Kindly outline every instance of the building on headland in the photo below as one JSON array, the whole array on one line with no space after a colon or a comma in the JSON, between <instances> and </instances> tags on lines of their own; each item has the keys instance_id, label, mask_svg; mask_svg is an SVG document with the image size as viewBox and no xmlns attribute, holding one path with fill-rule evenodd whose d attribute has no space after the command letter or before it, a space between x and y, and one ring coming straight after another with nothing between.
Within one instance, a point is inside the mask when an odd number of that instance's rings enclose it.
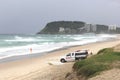
<instances>
[{"instance_id":1,"label":"building on headland","mask_svg":"<svg viewBox=\"0 0 120 80\"><path fill-rule=\"evenodd\" d=\"M119 27L116 25L108 25L110 26L106 25L94 24L85 24L84 26L85 30L88 34L89 32L98 33L119 33L120 31L120 27Z\"/></svg>"},{"instance_id":2,"label":"building on headland","mask_svg":"<svg viewBox=\"0 0 120 80\"><path fill-rule=\"evenodd\" d=\"M116 33L114 34L119 33L120 35L120 27L115 25L108 25L98 24L94 24L78 21L56 21L58 22L54 21L56 22L51 22L46 25L46 27L36 34L75 34L90 33L98 33L96 34L103 33L109 33L113 34Z\"/></svg>"},{"instance_id":3,"label":"building on headland","mask_svg":"<svg viewBox=\"0 0 120 80\"><path fill-rule=\"evenodd\" d=\"M59 27L59 33L62 34L66 34L64 33L69 34L83 33L87 32L87 33L91 32L96 33L119 33L120 32L120 28L115 25L111 25L107 26L108 25L93 24L85 24L84 26L76 29L74 28L64 27L66 28L62 27Z\"/></svg>"},{"instance_id":4,"label":"building on headland","mask_svg":"<svg viewBox=\"0 0 120 80\"><path fill-rule=\"evenodd\" d=\"M97 24L97 29L96 33L108 33L108 26L106 25Z\"/></svg>"},{"instance_id":5,"label":"building on headland","mask_svg":"<svg viewBox=\"0 0 120 80\"><path fill-rule=\"evenodd\" d=\"M86 32L96 32L97 28L98 27L94 24L85 24L85 27L84 25Z\"/></svg>"},{"instance_id":6,"label":"building on headland","mask_svg":"<svg viewBox=\"0 0 120 80\"><path fill-rule=\"evenodd\" d=\"M95 32L97 31L97 28L96 24L92 24L92 31Z\"/></svg>"},{"instance_id":7,"label":"building on headland","mask_svg":"<svg viewBox=\"0 0 120 80\"><path fill-rule=\"evenodd\" d=\"M90 32L90 28L91 24L86 24L84 25L86 32Z\"/></svg>"},{"instance_id":8,"label":"building on headland","mask_svg":"<svg viewBox=\"0 0 120 80\"><path fill-rule=\"evenodd\" d=\"M118 25L109 25L109 27L108 32L111 33L119 33L120 32L119 27L116 26Z\"/></svg>"},{"instance_id":9,"label":"building on headland","mask_svg":"<svg viewBox=\"0 0 120 80\"><path fill-rule=\"evenodd\" d=\"M108 27L109 31L113 30L116 31L117 27L116 25L109 25L109 29Z\"/></svg>"},{"instance_id":10,"label":"building on headland","mask_svg":"<svg viewBox=\"0 0 120 80\"><path fill-rule=\"evenodd\" d=\"M65 30L63 27L59 27L59 32L64 32Z\"/></svg>"}]
</instances>

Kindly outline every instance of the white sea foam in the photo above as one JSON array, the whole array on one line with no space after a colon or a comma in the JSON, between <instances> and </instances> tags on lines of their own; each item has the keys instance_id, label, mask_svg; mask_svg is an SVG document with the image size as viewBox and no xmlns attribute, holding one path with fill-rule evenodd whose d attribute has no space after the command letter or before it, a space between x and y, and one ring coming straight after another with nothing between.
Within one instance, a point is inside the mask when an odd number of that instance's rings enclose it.
<instances>
[{"instance_id":1,"label":"white sea foam","mask_svg":"<svg viewBox=\"0 0 120 80\"><path fill-rule=\"evenodd\" d=\"M18 42L16 47L15 45L14 45L6 47L1 47L0 50L0 59L2 59L8 57L22 55L35 54L37 53L42 54L43 52L47 52L61 48L69 46L80 45L82 45L95 42L102 41L106 40L110 38L114 38L118 36L114 35L104 34L93 35L93 33L90 37L90 35L86 36L88 35L55 35L57 36L52 35L41 37L43 36L29 36L23 37L19 36L15 36L14 39L8 39L4 40L6 43L7 45L9 41L11 44L15 44L13 43ZM28 42L30 43L26 43L25 45L19 45L19 42L23 43ZM30 48L32 48L32 53L30 52ZM34 42L36 43L33 43Z\"/></svg>"},{"instance_id":2,"label":"white sea foam","mask_svg":"<svg viewBox=\"0 0 120 80\"><path fill-rule=\"evenodd\" d=\"M27 42L36 41L40 41L38 39L28 38L23 38L25 39L19 38L20 39L16 38L18 39L5 40L3 41L10 42Z\"/></svg>"}]
</instances>

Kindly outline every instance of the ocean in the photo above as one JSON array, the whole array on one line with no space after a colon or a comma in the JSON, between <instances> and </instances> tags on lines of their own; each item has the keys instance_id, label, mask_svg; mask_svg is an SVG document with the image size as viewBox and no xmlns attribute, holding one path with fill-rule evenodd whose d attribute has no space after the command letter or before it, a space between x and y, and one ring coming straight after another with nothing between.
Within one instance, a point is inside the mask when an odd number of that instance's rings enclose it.
<instances>
[{"instance_id":1,"label":"ocean","mask_svg":"<svg viewBox=\"0 0 120 80\"><path fill-rule=\"evenodd\" d=\"M62 48L71 46L82 45L86 44L91 43L102 41L107 41L105 40L113 39L117 37L116 35L106 34L100 34L86 33L88 34L76 35L46 35L42 34L36 35L0 35L0 59L3 59L9 57L17 56L21 55L38 54L44 54L42 53L47 52L55 50ZM29 50L32 49L32 52Z\"/></svg>"}]
</instances>

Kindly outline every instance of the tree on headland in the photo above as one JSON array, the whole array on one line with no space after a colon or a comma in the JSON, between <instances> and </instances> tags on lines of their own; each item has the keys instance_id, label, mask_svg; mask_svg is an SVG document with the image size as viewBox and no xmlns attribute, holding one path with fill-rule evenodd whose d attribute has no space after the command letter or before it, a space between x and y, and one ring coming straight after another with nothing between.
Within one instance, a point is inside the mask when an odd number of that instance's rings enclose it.
<instances>
[{"instance_id":1,"label":"tree on headland","mask_svg":"<svg viewBox=\"0 0 120 80\"><path fill-rule=\"evenodd\" d=\"M103 25L99 24L86 24L85 22L79 21L56 21L48 23L40 32L36 33L39 34L74 34L89 33L112 33L110 34L115 33L120 33L120 28L116 26L112 25L114 26Z\"/></svg>"},{"instance_id":2,"label":"tree on headland","mask_svg":"<svg viewBox=\"0 0 120 80\"><path fill-rule=\"evenodd\" d=\"M64 28L65 30L66 28L66 30L65 33L69 33L70 32L66 32L67 30L67 28L68 29L73 30L71 29L77 30L79 28L83 27L85 24L85 22L77 21L54 21L56 22L51 22L46 25L44 29L37 33L40 34L38 33L51 34L59 34L59 31L60 27ZM71 30L71 32L72 32L72 31Z\"/></svg>"}]
</instances>

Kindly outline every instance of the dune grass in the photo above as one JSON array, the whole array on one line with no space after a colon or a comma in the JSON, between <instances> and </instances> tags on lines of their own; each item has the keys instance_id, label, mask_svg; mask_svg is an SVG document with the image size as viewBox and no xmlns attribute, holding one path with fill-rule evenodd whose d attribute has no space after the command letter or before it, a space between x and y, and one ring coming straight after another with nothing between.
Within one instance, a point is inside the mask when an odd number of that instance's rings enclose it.
<instances>
[{"instance_id":1,"label":"dune grass","mask_svg":"<svg viewBox=\"0 0 120 80\"><path fill-rule=\"evenodd\" d=\"M79 75L87 78L92 77L98 74L102 71L111 69L115 67L120 68L120 64L116 65L118 66L111 65L114 63L115 65L115 62L120 62L120 52L114 52L112 48L107 48L100 50L98 53L98 55L93 56L89 58L75 63L73 67L73 70L76 71L78 76L79 76Z\"/></svg>"}]
</instances>

